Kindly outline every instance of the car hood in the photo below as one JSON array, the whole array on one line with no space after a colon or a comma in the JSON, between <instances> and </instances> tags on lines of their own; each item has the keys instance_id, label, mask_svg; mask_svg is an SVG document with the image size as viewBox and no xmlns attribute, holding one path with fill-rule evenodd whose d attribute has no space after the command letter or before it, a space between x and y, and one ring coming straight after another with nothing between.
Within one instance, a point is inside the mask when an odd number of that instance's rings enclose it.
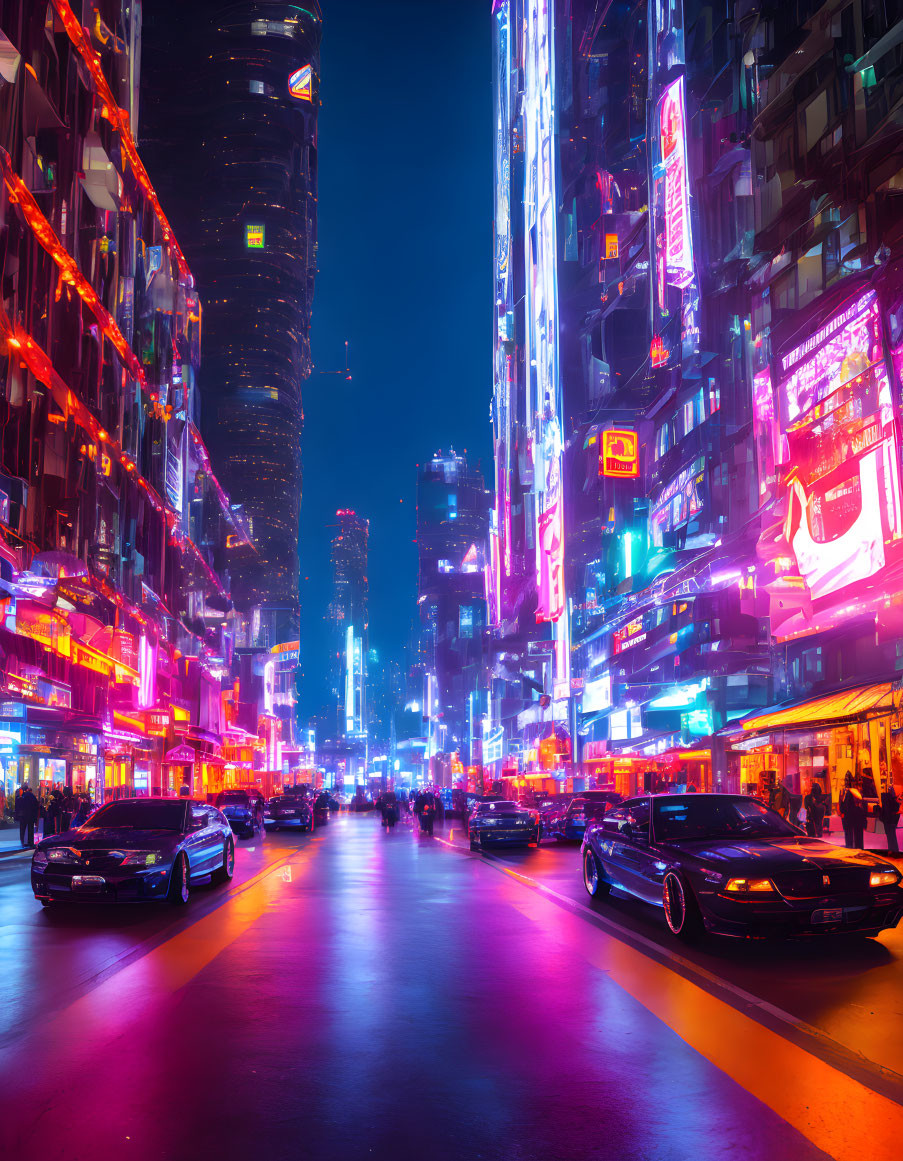
<instances>
[{"instance_id":1,"label":"car hood","mask_svg":"<svg viewBox=\"0 0 903 1161\"><path fill-rule=\"evenodd\" d=\"M51 837L41 842L38 849L46 850L60 846L70 846L84 850L107 849L111 848L129 850L166 849L177 845L183 836L176 832L160 829L139 830L108 828L86 830L73 829Z\"/></svg>"},{"instance_id":2,"label":"car hood","mask_svg":"<svg viewBox=\"0 0 903 1161\"><path fill-rule=\"evenodd\" d=\"M762 839L682 840L666 844L671 848L685 853L722 869L743 869L766 877L769 872L806 866L828 870L843 866L873 867L887 865L889 861L867 852L837 847L829 843L801 836L781 839Z\"/></svg>"}]
</instances>

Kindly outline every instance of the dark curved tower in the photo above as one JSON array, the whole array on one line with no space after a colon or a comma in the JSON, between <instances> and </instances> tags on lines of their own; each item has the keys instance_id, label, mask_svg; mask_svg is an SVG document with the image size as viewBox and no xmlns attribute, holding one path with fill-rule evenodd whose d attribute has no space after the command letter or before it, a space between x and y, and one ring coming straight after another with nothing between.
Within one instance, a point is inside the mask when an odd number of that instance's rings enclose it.
<instances>
[{"instance_id":1,"label":"dark curved tower","mask_svg":"<svg viewBox=\"0 0 903 1161\"><path fill-rule=\"evenodd\" d=\"M319 50L322 22L317 0L300 5L280 0L238 0L208 3L186 16L184 6L165 1L145 8L149 18L145 41L146 150L150 172L168 171L163 191L173 206L173 222L197 277L204 307L203 332L202 428L218 474L234 503L242 504L262 560L234 568L233 589L238 604L263 606L262 644L297 638L299 625L298 527L301 487L302 386L311 369L309 336L316 260L317 115L319 104ZM171 17L184 35L174 47ZM176 70L188 84L175 83Z\"/></svg>"}]
</instances>

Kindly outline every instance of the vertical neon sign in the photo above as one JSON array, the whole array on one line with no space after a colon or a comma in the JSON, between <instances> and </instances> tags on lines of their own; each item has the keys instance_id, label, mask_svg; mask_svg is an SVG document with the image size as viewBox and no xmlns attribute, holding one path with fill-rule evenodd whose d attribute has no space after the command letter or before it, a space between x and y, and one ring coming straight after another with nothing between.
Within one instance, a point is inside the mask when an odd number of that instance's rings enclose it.
<instances>
[{"instance_id":1,"label":"vertical neon sign","mask_svg":"<svg viewBox=\"0 0 903 1161\"><path fill-rule=\"evenodd\" d=\"M665 190L664 203L666 278L673 285L684 288L693 281L693 260L686 155L686 122L684 88L684 78L681 76L666 87L661 97L659 107L659 122L661 157L665 172Z\"/></svg>"},{"instance_id":2,"label":"vertical neon sign","mask_svg":"<svg viewBox=\"0 0 903 1161\"><path fill-rule=\"evenodd\" d=\"M354 646L354 627L350 624L346 632L345 667L345 712L346 732L353 733L355 713L354 703L355 699Z\"/></svg>"},{"instance_id":3,"label":"vertical neon sign","mask_svg":"<svg viewBox=\"0 0 903 1161\"><path fill-rule=\"evenodd\" d=\"M558 621L564 611L564 549L561 476L561 439L557 280L557 203L555 146L554 67L554 0L537 0L526 5L524 55L525 237L534 241L526 245L526 354L527 370L526 415L534 419L537 462L533 486L537 496L537 534L536 541L538 594L537 620Z\"/></svg>"}]
</instances>

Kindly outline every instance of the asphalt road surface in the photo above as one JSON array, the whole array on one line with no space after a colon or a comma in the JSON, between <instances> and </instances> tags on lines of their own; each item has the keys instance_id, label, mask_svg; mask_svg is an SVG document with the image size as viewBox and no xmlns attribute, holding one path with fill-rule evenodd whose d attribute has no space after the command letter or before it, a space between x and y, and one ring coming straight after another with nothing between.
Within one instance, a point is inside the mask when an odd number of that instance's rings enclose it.
<instances>
[{"instance_id":1,"label":"asphalt road surface","mask_svg":"<svg viewBox=\"0 0 903 1161\"><path fill-rule=\"evenodd\" d=\"M236 877L228 888L199 886L187 907L71 905L44 911L31 897L25 860L0 861L0 1156L15 1161L180 1161L184 1159L423 1159L680 1161L897 1157L903 1136L898 1069L903 941L897 932L863 948L706 946L689 954L664 938L657 917L621 900L586 907L574 848L484 858L402 827L387 836L372 816L340 816L312 836L284 833L238 844Z\"/></svg>"}]
</instances>

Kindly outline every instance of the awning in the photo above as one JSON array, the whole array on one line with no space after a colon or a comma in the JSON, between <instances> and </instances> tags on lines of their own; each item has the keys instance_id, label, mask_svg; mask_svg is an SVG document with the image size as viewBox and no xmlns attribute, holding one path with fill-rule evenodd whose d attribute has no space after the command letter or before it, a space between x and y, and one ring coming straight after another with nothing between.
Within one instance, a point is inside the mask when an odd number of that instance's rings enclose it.
<instances>
[{"instance_id":1,"label":"awning","mask_svg":"<svg viewBox=\"0 0 903 1161\"><path fill-rule=\"evenodd\" d=\"M759 714L742 720L742 729L749 731L761 731L849 721L871 715L878 711L890 712L894 708L891 682L884 682L854 688L811 700L805 700L787 705L770 707Z\"/></svg>"}]
</instances>

